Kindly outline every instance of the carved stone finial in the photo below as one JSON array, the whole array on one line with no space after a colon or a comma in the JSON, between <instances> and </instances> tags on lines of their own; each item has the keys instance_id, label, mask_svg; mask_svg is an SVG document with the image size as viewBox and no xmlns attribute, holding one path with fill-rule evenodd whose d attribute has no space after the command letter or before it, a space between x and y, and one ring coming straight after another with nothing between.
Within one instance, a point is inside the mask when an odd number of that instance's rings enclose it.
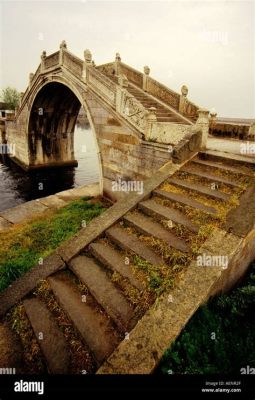
<instances>
[{"instance_id":1,"label":"carved stone finial","mask_svg":"<svg viewBox=\"0 0 255 400\"><path fill-rule=\"evenodd\" d=\"M92 55L90 51L91 50L86 49L84 52L84 58L86 63L91 63L92 61Z\"/></svg>"},{"instance_id":2,"label":"carved stone finial","mask_svg":"<svg viewBox=\"0 0 255 400\"><path fill-rule=\"evenodd\" d=\"M212 118L216 118L217 114L217 110L216 112L215 108L212 108L210 111L210 115Z\"/></svg>"},{"instance_id":3,"label":"carved stone finial","mask_svg":"<svg viewBox=\"0 0 255 400\"><path fill-rule=\"evenodd\" d=\"M41 59L44 60L46 57L46 51L43 51L41 55Z\"/></svg>"},{"instance_id":4,"label":"carved stone finial","mask_svg":"<svg viewBox=\"0 0 255 400\"><path fill-rule=\"evenodd\" d=\"M120 63L121 59L120 54L118 53L116 53L115 61L119 61Z\"/></svg>"},{"instance_id":5,"label":"carved stone finial","mask_svg":"<svg viewBox=\"0 0 255 400\"><path fill-rule=\"evenodd\" d=\"M64 48L67 49L67 45L65 40L63 40L60 44L60 49Z\"/></svg>"},{"instance_id":6,"label":"carved stone finial","mask_svg":"<svg viewBox=\"0 0 255 400\"><path fill-rule=\"evenodd\" d=\"M188 91L188 87L185 85L184 84L181 88L181 92L184 97L187 97Z\"/></svg>"},{"instance_id":7,"label":"carved stone finial","mask_svg":"<svg viewBox=\"0 0 255 400\"><path fill-rule=\"evenodd\" d=\"M149 75L150 73L150 68L148 66L144 66L144 73L145 75Z\"/></svg>"}]
</instances>

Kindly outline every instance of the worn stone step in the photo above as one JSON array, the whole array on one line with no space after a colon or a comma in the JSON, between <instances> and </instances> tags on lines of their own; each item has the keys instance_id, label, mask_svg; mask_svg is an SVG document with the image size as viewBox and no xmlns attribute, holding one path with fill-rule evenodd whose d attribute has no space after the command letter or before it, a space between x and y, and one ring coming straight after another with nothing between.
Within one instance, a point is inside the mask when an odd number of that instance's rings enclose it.
<instances>
[{"instance_id":1,"label":"worn stone step","mask_svg":"<svg viewBox=\"0 0 255 400\"><path fill-rule=\"evenodd\" d=\"M63 334L60 330L52 315L43 302L36 298L32 298L24 300L23 304L27 315L34 331L36 337L46 361L50 373L55 374L67 374L70 366L70 358L67 343Z\"/></svg>"},{"instance_id":2,"label":"worn stone step","mask_svg":"<svg viewBox=\"0 0 255 400\"><path fill-rule=\"evenodd\" d=\"M82 301L81 293L75 285L69 281L65 281L56 276L51 276L48 280L58 302L70 319L91 351L97 363L100 364L103 360L109 356L117 345L119 341L109 319L90 305Z\"/></svg>"},{"instance_id":3,"label":"worn stone step","mask_svg":"<svg viewBox=\"0 0 255 400\"><path fill-rule=\"evenodd\" d=\"M248 172L242 170L236 167L231 166L218 163L213 161L197 159L193 159L192 162L203 166L208 166L214 168L223 170L227 172L231 172L237 174L252 176L252 174Z\"/></svg>"},{"instance_id":4,"label":"worn stone step","mask_svg":"<svg viewBox=\"0 0 255 400\"><path fill-rule=\"evenodd\" d=\"M212 181L221 183L225 184L229 186L235 187L239 187L241 186L237 183L221 177L213 174L209 174L196 169L192 168L191 169L189 165L187 165L183 167L182 166L181 170L190 174L196 175L196 176L207 179Z\"/></svg>"},{"instance_id":5,"label":"worn stone step","mask_svg":"<svg viewBox=\"0 0 255 400\"><path fill-rule=\"evenodd\" d=\"M195 200L184 195L172 192L157 189L153 191L153 194L163 199L172 201L195 208L202 211L212 214L217 214L217 210L215 208L207 206L202 203Z\"/></svg>"},{"instance_id":6,"label":"worn stone step","mask_svg":"<svg viewBox=\"0 0 255 400\"><path fill-rule=\"evenodd\" d=\"M143 284L136 279L133 272L130 264L127 265L125 262L125 257L116 250L112 248L106 244L96 243L92 243L89 247L89 249L93 255L95 257L103 264L107 267L114 272L115 271L121 274L125 278L129 280L131 284L139 290L143 290L144 288Z\"/></svg>"},{"instance_id":7,"label":"worn stone step","mask_svg":"<svg viewBox=\"0 0 255 400\"><path fill-rule=\"evenodd\" d=\"M162 258L158 255L140 240L135 236L131 234L128 234L125 230L115 226L108 229L106 232L107 237L123 249L133 252L150 263L156 265L163 264Z\"/></svg>"},{"instance_id":8,"label":"worn stone step","mask_svg":"<svg viewBox=\"0 0 255 400\"><path fill-rule=\"evenodd\" d=\"M211 189L206 187L206 186L188 182L175 178L171 178L168 180L170 184L176 185L182 188L194 191L199 193L213 198L219 200L225 201L229 201L229 200L231 196L220 191Z\"/></svg>"},{"instance_id":9,"label":"worn stone step","mask_svg":"<svg viewBox=\"0 0 255 400\"><path fill-rule=\"evenodd\" d=\"M157 218L170 220L174 222L182 225L189 229L192 232L197 233L199 230L199 226L193 223L188 217L177 210L176 210L172 208L163 206L159 204L155 201L155 200L151 199L139 203L139 208L144 212L149 215L153 216Z\"/></svg>"},{"instance_id":10,"label":"worn stone step","mask_svg":"<svg viewBox=\"0 0 255 400\"><path fill-rule=\"evenodd\" d=\"M70 263L70 267L74 273L88 288L90 292L97 301L106 311L120 329L124 331L127 331L130 325L133 314L133 308L123 294L114 284L107 275L105 271L91 258L84 256L77 256Z\"/></svg>"},{"instance_id":11,"label":"worn stone step","mask_svg":"<svg viewBox=\"0 0 255 400\"><path fill-rule=\"evenodd\" d=\"M156 238L164 241L170 246L183 252L189 252L190 249L185 242L177 237L168 230L163 227L160 223L153 221L147 217L140 213L134 214L126 214L123 219L129 225L135 228L141 233L147 235L151 235Z\"/></svg>"}]
</instances>

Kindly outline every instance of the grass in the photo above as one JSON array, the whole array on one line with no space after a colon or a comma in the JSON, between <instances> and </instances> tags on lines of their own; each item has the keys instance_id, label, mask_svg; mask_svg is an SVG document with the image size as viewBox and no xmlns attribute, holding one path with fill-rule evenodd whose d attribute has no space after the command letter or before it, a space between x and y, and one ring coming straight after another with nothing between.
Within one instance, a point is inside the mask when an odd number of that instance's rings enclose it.
<instances>
[{"instance_id":1,"label":"grass","mask_svg":"<svg viewBox=\"0 0 255 400\"><path fill-rule=\"evenodd\" d=\"M104 210L103 203L91 201L88 197L71 202L64 208L57 210L50 210L40 217L29 223L16 225L8 231L0 233L0 292L8 286L15 280L29 270L35 265L43 261L43 259L54 251L58 246L78 232L84 225L84 220L87 224L94 218L101 214Z\"/></svg>"},{"instance_id":2,"label":"grass","mask_svg":"<svg viewBox=\"0 0 255 400\"><path fill-rule=\"evenodd\" d=\"M206 305L202 306L194 315L178 338L166 352L162 359L158 369L158 373L169 374L240 374L240 369L249 366L255 368L255 332L254 328L255 324L255 317L254 313L255 301L255 262L251 265L249 274L245 279L240 287L233 290L228 294L224 294L217 297L212 300Z\"/></svg>"}]
</instances>

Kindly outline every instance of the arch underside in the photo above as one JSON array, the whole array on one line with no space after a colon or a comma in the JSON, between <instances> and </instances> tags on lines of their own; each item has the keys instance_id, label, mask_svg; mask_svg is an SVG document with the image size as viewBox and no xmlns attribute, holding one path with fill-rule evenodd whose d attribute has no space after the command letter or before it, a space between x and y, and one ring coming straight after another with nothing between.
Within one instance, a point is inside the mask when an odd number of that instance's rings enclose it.
<instances>
[{"instance_id":1,"label":"arch underside","mask_svg":"<svg viewBox=\"0 0 255 400\"><path fill-rule=\"evenodd\" d=\"M30 159L32 164L57 163L75 163L74 156L74 130L81 105L80 101L73 92L68 87L61 83L55 82L50 82L43 86L36 96L33 103L30 115L28 127L28 135Z\"/></svg>"}]
</instances>

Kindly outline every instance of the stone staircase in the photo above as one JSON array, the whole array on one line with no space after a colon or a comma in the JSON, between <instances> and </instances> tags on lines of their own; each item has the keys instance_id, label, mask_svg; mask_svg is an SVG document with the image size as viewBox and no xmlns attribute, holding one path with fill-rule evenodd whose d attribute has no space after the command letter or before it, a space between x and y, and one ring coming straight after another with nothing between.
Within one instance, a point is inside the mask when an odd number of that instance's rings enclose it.
<instances>
[{"instance_id":1,"label":"stone staircase","mask_svg":"<svg viewBox=\"0 0 255 400\"><path fill-rule=\"evenodd\" d=\"M149 94L141 88L135 85L134 83L128 82L128 86L126 87L127 91L139 101L144 107L148 112L152 110L154 111L156 116L157 122L168 122L178 124L188 124L195 123L196 119L194 118L185 118L179 113L175 110L170 108L167 104L164 105L162 101L153 96ZM114 83L119 84L118 77L113 75L105 75L111 79Z\"/></svg>"},{"instance_id":2,"label":"stone staircase","mask_svg":"<svg viewBox=\"0 0 255 400\"><path fill-rule=\"evenodd\" d=\"M254 180L253 166L243 164L229 165L229 161L205 156L200 154L189 161L174 174L153 190L146 198L138 202L134 208L106 230L69 262L65 269L55 273L46 280L38 283L37 288L15 305L4 317L3 321L19 335L24 347L25 371L35 368L34 372L63 373L95 373L102 364L123 340L128 340L130 332L156 300L160 284L156 279L167 277L178 279L195 256L194 245L201 245L205 239L201 233L209 223L221 223L220 217L223 207L228 211L233 207L233 198L239 198L241 194ZM18 319L26 326L26 333L30 331L31 344L35 349L30 358L26 356L31 346L21 337L24 333L22 329L16 329L13 321ZM40 359L40 368L36 365ZM29 361L33 364L30 368Z\"/></svg>"}]
</instances>

